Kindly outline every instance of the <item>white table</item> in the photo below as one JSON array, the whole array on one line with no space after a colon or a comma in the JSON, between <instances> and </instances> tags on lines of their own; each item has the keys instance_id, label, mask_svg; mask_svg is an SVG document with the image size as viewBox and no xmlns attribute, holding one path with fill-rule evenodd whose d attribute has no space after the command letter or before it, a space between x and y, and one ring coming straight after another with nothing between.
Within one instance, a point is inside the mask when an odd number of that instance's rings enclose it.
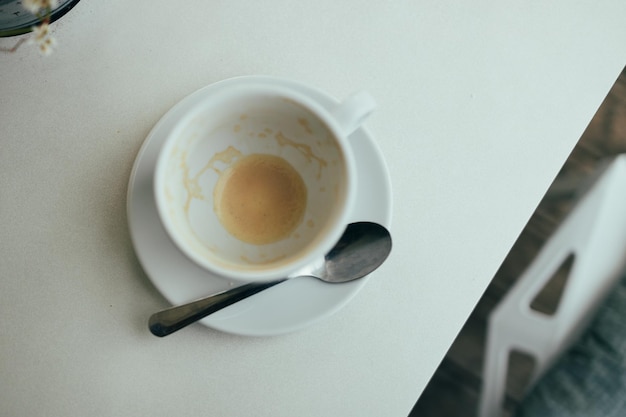
<instances>
[{"instance_id":1,"label":"white table","mask_svg":"<svg viewBox=\"0 0 626 417\"><path fill-rule=\"evenodd\" d=\"M26 44L13 54L0 54L0 112L0 413L4 416L195 416L406 416L467 317L626 62L625 1L488 2L390 1L230 1L83 1L53 27L59 48L46 59ZM245 74L267 74L302 81L340 98L364 87L376 97L380 107L367 123L388 163L393 188L393 253L356 296L335 315L301 331L276 337L245 337L219 332L198 324L162 340L150 335L146 324L149 314L169 305L141 269L130 240L126 214L126 191L133 161L148 132L168 109L191 92L222 79ZM0 45L9 47L14 40L2 39Z\"/></svg>"}]
</instances>

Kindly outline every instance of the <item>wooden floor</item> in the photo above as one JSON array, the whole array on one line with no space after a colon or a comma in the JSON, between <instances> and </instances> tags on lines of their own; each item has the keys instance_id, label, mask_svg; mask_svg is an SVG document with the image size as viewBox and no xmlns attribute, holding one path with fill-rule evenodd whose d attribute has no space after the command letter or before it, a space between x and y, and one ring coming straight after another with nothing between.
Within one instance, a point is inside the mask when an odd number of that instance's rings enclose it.
<instances>
[{"instance_id":1,"label":"wooden floor","mask_svg":"<svg viewBox=\"0 0 626 417\"><path fill-rule=\"evenodd\" d=\"M478 400L482 382L483 348L486 330L486 317L513 284L571 208L575 192L598 164L602 160L613 155L626 152L626 69L624 69L565 164L551 188L543 199L496 274L494 278L411 412L410 417L476 417ZM511 376L507 384L507 397L505 403L505 415L510 415L516 406L523 397L532 360L522 355L512 358ZM547 291L534 308L548 312L555 308L559 293L558 278L555 286ZM567 277L564 272L561 282Z\"/></svg>"}]
</instances>

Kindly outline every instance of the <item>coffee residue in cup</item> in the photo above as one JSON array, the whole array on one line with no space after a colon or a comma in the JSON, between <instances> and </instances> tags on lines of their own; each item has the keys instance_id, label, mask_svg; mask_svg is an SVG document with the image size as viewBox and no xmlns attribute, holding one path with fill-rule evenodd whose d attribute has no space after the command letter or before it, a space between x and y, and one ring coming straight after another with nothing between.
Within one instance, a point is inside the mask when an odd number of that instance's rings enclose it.
<instances>
[{"instance_id":1,"label":"coffee residue in cup","mask_svg":"<svg viewBox=\"0 0 626 417\"><path fill-rule=\"evenodd\" d=\"M215 166L219 162L229 164L242 156L241 152L232 146L229 146L228 148L213 155L203 168L198 171L192 178L190 175L190 169L186 162L187 158L187 152L182 152L180 166L183 171L183 185L187 192L187 198L184 205L184 211L188 217L191 203L193 199L205 200L202 189L199 183L199 179L207 170L211 169L220 175L221 171Z\"/></svg>"},{"instance_id":2,"label":"coffee residue in cup","mask_svg":"<svg viewBox=\"0 0 626 417\"><path fill-rule=\"evenodd\" d=\"M287 146L291 146L305 157L309 162L313 160L317 161L318 167L318 172L316 177L319 179L321 176L323 168L327 166L327 161L314 153L310 145L303 143L299 143L289 138L280 131L275 134L275 138L281 147ZM304 122L300 121L299 123L301 124ZM307 129L310 129L307 124Z\"/></svg>"},{"instance_id":3,"label":"coffee residue in cup","mask_svg":"<svg viewBox=\"0 0 626 417\"><path fill-rule=\"evenodd\" d=\"M299 173L283 158L267 154L251 154L240 159L222 173L214 190L214 209L222 225L235 237L245 242L258 245L273 243L288 237L302 221L307 204L307 191L306 186Z\"/></svg>"}]
</instances>

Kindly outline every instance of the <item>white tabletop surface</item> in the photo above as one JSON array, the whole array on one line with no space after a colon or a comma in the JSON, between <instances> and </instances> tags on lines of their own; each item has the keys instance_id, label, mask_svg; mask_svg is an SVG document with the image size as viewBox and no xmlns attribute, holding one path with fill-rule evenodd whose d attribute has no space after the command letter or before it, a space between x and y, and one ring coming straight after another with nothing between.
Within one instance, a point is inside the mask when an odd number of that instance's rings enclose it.
<instances>
[{"instance_id":1,"label":"white tabletop surface","mask_svg":"<svg viewBox=\"0 0 626 417\"><path fill-rule=\"evenodd\" d=\"M5 416L403 416L407 415L539 201L626 62L626 4L623 0L459 2L423 1L230 1L82 1L53 28L59 47L50 57L42 57L28 44L14 54L0 54L0 119L0 415ZM336 314L304 330L280 336L246 337L223 333L198 324L164 339L155 338L146 327L148 315L169 305L142 270L130 240L126 212L126 194L132 163L151 128L174 104L197 89L223 79L246 74L267 74L304 82L339 98L364 87L375 96L380 107L366 123L387 161L393 187L393 254L352 300ZM0 39L0 46L11 47L15 39Z\"/></svg>"}]
</instances>

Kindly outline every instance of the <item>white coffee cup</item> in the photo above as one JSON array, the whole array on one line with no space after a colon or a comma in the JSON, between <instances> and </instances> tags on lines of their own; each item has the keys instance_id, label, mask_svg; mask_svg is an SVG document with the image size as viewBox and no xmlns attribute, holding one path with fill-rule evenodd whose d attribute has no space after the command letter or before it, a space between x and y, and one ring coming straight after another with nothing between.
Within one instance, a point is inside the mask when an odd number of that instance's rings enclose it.
<instances>
[{"instance_id":1,"label":"white coffee cup","mask_svg":"<svg viewBox=\"0 0 626 417\"><path fill-rule=\"evenodd\" d=\"M241 281L263 281L296 275L302 268L319 260L338 242L346 227L354 204L357 182L354 157L348 138L375 108L375 102L367 92L359 92L329 110L298 90L260 81L256 83L230 83L196 105L173 127L160 152L155 170L154 193L159 215L165 229L174 243L187 257L214 274Z\"/></svg>"}]
</instances>

